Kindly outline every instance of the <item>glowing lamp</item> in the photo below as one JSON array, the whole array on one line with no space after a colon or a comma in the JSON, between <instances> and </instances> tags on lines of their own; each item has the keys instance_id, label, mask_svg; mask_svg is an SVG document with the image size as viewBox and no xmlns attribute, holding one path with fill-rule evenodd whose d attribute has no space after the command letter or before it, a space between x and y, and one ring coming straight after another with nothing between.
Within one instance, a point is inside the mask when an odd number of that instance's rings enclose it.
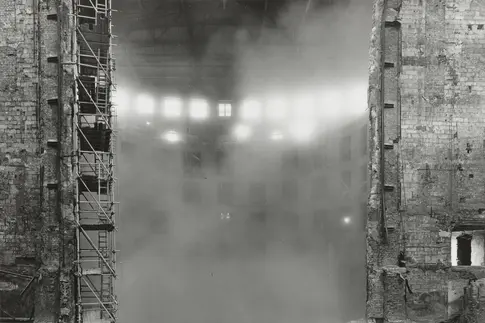
<instances>
[{"instance_id":1,"label":"glowing lamp","mask_svg":"<svg viewBox=\"0 0 485 323\"><path fill-rule=\"evenodd\" d=\"M283 138L283 134L281 132L277 131L274 132L270 134L272 135L270 137L271 139L276 141L284 139Z\"/></svg>"},{"instance_id":2,"label":"glowing lamp","mask_svg":"<svg viewBox=\"0 0 485 323\"><path fill-rule=\"evenodd\" d=\"M171 143L174 143L180 141L180 136L177 132L173 131L168 131L163 135L163 139Z\"/></svg>"}]
</instances>

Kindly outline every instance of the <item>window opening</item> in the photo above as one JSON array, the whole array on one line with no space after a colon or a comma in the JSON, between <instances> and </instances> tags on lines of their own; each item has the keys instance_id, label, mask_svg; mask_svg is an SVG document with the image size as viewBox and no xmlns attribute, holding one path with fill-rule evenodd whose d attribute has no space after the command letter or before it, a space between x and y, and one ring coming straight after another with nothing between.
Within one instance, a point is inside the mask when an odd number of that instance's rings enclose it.
<instances>
[{"instance_id":1,"label":"window opening","mask_svg":"<svg viewBox=\"0 0 485 323\"><path fill-rule=\"evenodd\" d=\"M458 237L457 238L457 258L458 256L457 264L460 266L470 266L471 264L471 259L472 249L471 245L472 237L470 234L464 234Z\"/></svg>"},{"instance_id":2,"label":"window opening","mask_svg":"<svg viewBox=\"0 0 485 323\"><path fill-rule=\"evenodd\" d=\"M296 181L294 180L287 180L282 182L282 191L283 199L291 201L294 201L298 199L298 186Z\"/></svg>"},{"instance_id":3,"label":"window opening","mask_svg":"<svg viewBox=\"0 0 485 323\"><path fill-rule=\"evenodd\" d=\"M232 105L229 103L219 103L218 107L218 111L219 117L230 117L232 114Z\"/></svg>"},{"instance_id":4,"label":"window opening","mask_svg":"<svg viewBox=\"0 0 485 323\"><path fill-rule=\"evenodd\" d=\"M288 153L284 153L282 156L282 165L283 171L289 171L293 170L298 169L299 161L299 157L297 152L290 152Z\"/></svg>"},{"instance_id":5,"label":"window opening","mask_svg":"<svg viewBox=\"0 0 485 323\"><path fill-rule=\"evenodd\" d=\"M340 148L340 157L342 161L347 161L351 159L351 137L349 136L347 136L341 139Z\"/></svg>"},{"instance_id":6,"label":"window opening","mask_svg":"<svg viewBox=\"0 0 485 323\"><path fill-rule=\"evenodd\" d=\"M232 204L233 198L233 187L232 183L226 182L224 183L220 183L218 186L218 200L220 204L223 204L228 205Z\"/></svg>"},{"instance_id":7,"label":"window opening","mask_svg":"<svg viewBox=\"0 0 485 323\"><path fill-rule=\"evenodd\" d=\"M217 174L221 174L224 173L225 165L227 157L225 151L221 149L218 149L215 153L215 162L216 170Z\"/></svg>"},{"instance_id":8,"label":"window opening","mask_svg":"<svg viewBox=\"0 0 485 323\"><path fill-rule=\"evenodd\" d=\"M183 188L183 192L184 202L192 204L197 204L201 202L201 197L199 183L191 182L187 182L189 183L184 183Z\"/></svg>"},{"instance_id":9,"label":"window opening","mask_svg":"<svg viewBox=\"0 0 485 323\"><path fill-rule=\"evenodd\" d=\"M262 183L254 183L250 185L249 194L251 203L258 204L263 204L266 202L265 185Z\"/></svg>"},{"instance_id":10,"label":"window opening","mask_svg":"<svg viewBox=\"0 0 485 323\"><path fill-rule=\"evenodd\" d=\"M345 190L349 190L351 187L351 172L349 171L343 171L341 175L342 182Z\"/></svg>"},{"instance_id":11,"label":"window opening","mask_svg":"<svg viewBox=\"0 0 485 323\"><path fill-rule=\"evenodd\" d=\"M201 171L202 167L202 159L201 152L185 152L184 155L184 170L185 174L191 174L198 173Z\"/></svg>"},{"instance_id":12,"label":"window opening","mask_svg":"<svg viewBox=\"0 0 485 323\"><path fill-rule=\"evenodd\" d=\"M485 231L482 229L477 230L460 228L460 230L455 229L452 233L451 238L451 260L453 266L485 266Z\"/></svg>"},{"instance_id":13,"label":"window opening","mask_svg":"<svg viewBox=\"0 0 485 323\"><path fill-rule=\"evenodd\" d=\"M313 180L312 195L312 199L315 200L319 200L323 198L325 194L326 183L326 179L324 176L320 176Z\"/></svg>"}]
</instances>

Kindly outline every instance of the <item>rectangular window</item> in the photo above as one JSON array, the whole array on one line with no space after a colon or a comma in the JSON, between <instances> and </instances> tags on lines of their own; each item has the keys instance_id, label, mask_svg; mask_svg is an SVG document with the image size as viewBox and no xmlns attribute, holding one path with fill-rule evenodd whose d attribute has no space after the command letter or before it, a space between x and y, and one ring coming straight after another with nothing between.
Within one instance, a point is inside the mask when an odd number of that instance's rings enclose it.
<instances>
[{"instance_id":1,"label":"rectangular window","mask_svg":"<svg viewBox=\"0 0 485 323\"><path fill-rule=\"evenodd\" d=\"M292 201L296 201L298 198L298 185L296 180L287 180L282 182L282 196L284 200Z\"/></svg>"},{"instance_id":2,"label":"rectangular window","mask_svg":"<svg viewBox=\"0 0 485 323\"><path fill-rule=\"evenodd\" d=\"M323 151L316 151L318 152L314 152L312 157L313 161L313 170L319 170L323 168L325 160L323 155Z\"/></svg>"},{"instance_id":3,"label":"rectangular window","mask_svg":"<svg viewBox=\"0 0 485 323\"><path fill-rule=\"evenodd\" d=\"M219 117L230 117L232 114L232 105L229 103L219 103L218 108L218 113Z\"/></svg>"},{"instance_id":4,"label":"rectangular window","mask_svg":"<svg viewBox=\"0 0 485 323\"><path fill-rule=\"evenodd\" d=\"M313 221L313 229L318 232L323 232L325 229L326 224L328 221L330 211L326 209L321 209L314 212Z\"/></svg>"},{"instance_id":5,"label":"rectangular window","mask_svg":"<svg viewBox=\"0 0 485 323\"><path fill-rule=\"evenodd\" d=\"M232 163L234 151L232 150L230 145L226 144L220 144L217 149L214 156L215 168L216 173L220 175L229 175L233 174L234 170L233 163Z\"/></svg>"},{"instance_id":6,"label":"rectangular window","mask_svg":"<svg viewBox=\"0 0 485 323\"><path fill-rule=\"evenodd\" d=\"M298 230L299 224L299 218L297 214L292 212L282 212L281 215L281 224L285 227L291 231L293 231Z\"/></svg>"},{"instance_id":7,"label":"rectangular window","mask_svg":"<svg viewBox=\"0 0 485 323\"><path fill-rule=\"evenodd\" d=\"M349 161L351 158L351 137L349 136L342 138L340 144L340 159L343 161Z\"/></svg>"},{"instance_id":8,"label":"rectangular window","mask_svg":"<svg viewBox=\"0 0 485 323\"><path fill-rule=\"evenodd\" d=\"M267 217L266 218L266 213L262 211L257 211L259 212L253 212L251 215L251 219L257 223L263 224L266 223Z\"/></svg>"},{"instance_id":9,"label":"rectangular window","mask_svg":"<svg viewBox=\"0 0 485 323\"><path fill-rule=\"evenodd\" d=\"M223 174L226 162L226 155L224 150L218 149L215 153L215 163L216 173L219 174Z\"/></svg>"},{"instance_id":10,"label":"rectangular window","mask_svg":"<svg viewBox=\"0 0 485 323\"><path fill-rule=\"evenodd\" d=\"M197 204L201 203L201 194L200 187L199 183L195 182L187 182L183 184L183 199L185 203L192 204Z\"/></svg>"},{"instance_id":11,"label":"rectangular window","mask_svg":"<svg viewBox=\"0 0 485 323\"><path fill-rule=\"evenodd\" d=\"M299 159L298 152L287 152L282 154L282 169L284 172L298 169L299 165Z\"/></svg>"},{"instance_id":12,"label":"rectangular window","mask_svg":"<svg viewBox=\"0 0 485 323\"><path fill-rule=\"evenodd\" d=\"M218 188L218 201L220 204L227 205L231 205L233 202L233 184L229 182L225 182L223 183L219 183Z\"/></svg>"},{"instance_id":13,"label":"rectangular window","mask_svg":"<svg viewBox=\"0 0 485 323\"><path fill-rule=\"evenodd\" d=\"M202 156L201 152L184 152L183 164L184 166L184 173L187 174L199 174L202 170Z\"/></svg>"},{"instance_id":14,"label":"rectangular window","mask_svg":"<svg viewBox=\"0 0 485 323\"><path fill-rule=\"evenodd\" d=\"M326 186L327 182L326 183L326 178L322 176L321 176L314 179L312 185L312 198L313 200L317 200L322 199L325 193Z\"/></svg>"},{"instance_id":15,"label":"rectangular window","mask_svg":"<svg viewBox=\"0 0 485 323\"><path fill-rule=\"evenodd\" d=\"M250 186L249 191L249 195L250 203L253 204L264 204L266 201L266 194L265 187L264 183L252 183Z\"/></svg>"},{"instance_id":16,"label":"rectangular window","mask_svg":"<svg viewBox=\"0 0 485 323\"><path fill-rule=\"evenodd\" d=\"M349 171L343 171L341 175L341 179L342 183L344 189L348 190L351 188L352 182L351 172Z\"/></svg>"}]
</instances>

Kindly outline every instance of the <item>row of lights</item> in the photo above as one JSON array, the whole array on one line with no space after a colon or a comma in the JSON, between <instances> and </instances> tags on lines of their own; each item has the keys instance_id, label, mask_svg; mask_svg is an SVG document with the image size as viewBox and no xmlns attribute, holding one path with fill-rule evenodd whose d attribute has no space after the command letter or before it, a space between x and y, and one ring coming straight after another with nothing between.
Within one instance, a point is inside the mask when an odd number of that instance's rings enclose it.
<instances>
[{"instance_id":1,"label":"row of lights","mask_svg":"<svg viewBox=\"0 0 485 323\"><path fill-rule=\"evenodd\" d=\"M314 124L309 122L305 124L301 123L296 125L289 128L288 134L294 139L298 141L305 141L310 139L315 129ZM232 134L234 138L238 141L245 141L251 138L253 134L253 129L249 125L241 124L236 124L232 130ZM174 130L170 130L162 134L162 139L170 143L176 143L182 140L182 135L178 132ZM276 130L268 133L268 138L272 141L280 141L286 139L285 133L281 131Z\"/></svg>"},{"instance_id":2,"label":"row of lights","mask_svg":"<svg viewBox=\"0 0 485 323\"><path fill-rule=\"evenodd\" d=\"M339 101L339 97L328 97L324 100L317 101L311 96L301 96L293 100L286 100L282 98L275 98L269 99L263 102L255 99L251 99L243 100L239 106L239 115L243 120L250 121L256 121L266 117L272 120L281 120L287 117L304 119L317 117L318 110L317 107L324 107L328 109L325 113L332 113L332 110L338 109ZM168 118L178 118L183 115L186 104L181 98L173 97L164 97L162 103L162 115ZM194 119L207 119L212 111L208 100L197 98L188 100L188 116ZM144 115L152 115L156 113L156 102L152 97L146 94L141 94L136 97L134 107L138 113ZM234 113L233 106L230 102L219 102L217 109L217 113L219 117L232 117ZM120 94L117 101L126 101L121 103L127 104L126 99Z\"/></svg>"},{"instance_id":3,"label":"row of lights","mask_svg":"<svg viewBox=\"0 0 485 323\"><path fill-rule=\"evenodd\" d=\"M231 218L231 213L229 212L221 212L220 215L220 219L223 220L230 220ZM352 221L350 216L345 216L342 218L342 222L346 225L349 225Z\"/></svg>"}]
</instances>

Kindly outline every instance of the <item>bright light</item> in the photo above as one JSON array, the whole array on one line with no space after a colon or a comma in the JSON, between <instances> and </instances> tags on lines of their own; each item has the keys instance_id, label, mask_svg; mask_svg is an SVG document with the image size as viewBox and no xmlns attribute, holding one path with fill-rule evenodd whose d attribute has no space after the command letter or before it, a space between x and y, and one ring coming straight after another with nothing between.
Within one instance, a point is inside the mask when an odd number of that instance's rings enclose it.
<instances>
[{"instance_id":1,"label":"bright light","mask_svg":"<svg viewBox=\"0 0 485 323\"><path fill-rule=\"evenodd\" d=\"M261 115L261 103L255 100L247 100L243 102L241 109L241 117L246 120L250 119L252 120L259 119Z\"/></svg>"},{"instance_id":2,"label":"bright light","mask_svg":"<svg viewBox=\"0 0 485 323\"><path fill-rule=\"evenodd\" d=\"M148 125L152 124L148 121L147 120L146 125L150 126Z\"/></svg>"},{"instance_id":3,"label":"bright light","mask_svg":"<svg viewBox=\"0 0 485 323\"><path fill-rule=\"evenodd\" d=\"M149 96L145 94L141 94L137 97L136 104L136 109L139 113L144 114L151 114L154 112L155 104L154 99Z\"/></svg>"},{"instance_id":4,"label":"bright light","mask_svg":"<svg viewBox=\"0 0 485 323\"><path fill-rule=\"evenodd\" d=\"M221 213L220 218L221 216L221 220L229 220L231 217L230 213Z\"/></svg>"},{"instance_id":5,"label":"bright light","mask_svg":"<svg viewBox=\"0 0 485 323\"><path fill-rule=\"evenodd\" d=\"M351 222L351 218L349 217L345 217L344 216L343 221L345 224L350 224Z\"/></svg>"},{"instance_id":6,"label":"bright light","mask_svg":"<svg viewBox=\"0 0 485 323\"><path fill-rule=\"evenodd\" d=\"M315 101L313 97L309 96L302 96L297 99L295 103L295 116L298 118L312 118L314 117L315 109Z\"/></svg>"},{"instance_id":7,"label":"bright light","mask_svg":"<svg viewBox=\"0 0 485 323\"><path fill-rule=\"evenodd\" d=\"M276 141L279 140L283 139L283 134L281 132L277 131L276 131L271 134L271 139Z\"/></svg>"},{"instance_id":8,"label":"bright light","mask_svg":"<svg viewBox=\"0 0 485 323\"><path fill-rule=\"evenodd\" d=\"M309 120L298 120L290 129L291 132L297 141L305 141L310 139L314 133L315 129L315 126L313 122Z\"/></svg>"},{"instance_id":9,"label":"bright light","mask_svg":"<svg viewBox=\"0 0 485 323\"><path fill-rule=\"evenodd\" d=\"M173 131L168 131L163 135L163 139L171 143L174 143L180 141L180 136L177 132Z\"/></svg>"},{"instance_id":10,"label":"bright light","mask_svg":"<svg viewBox=\"0 0 485 323\"><path fill-rule=\"evenodd\" d=\"M208 117L209 111L208 101L201 99L192 99L190 103L190 115L192 118L199 119L204 119Z\"/></svg>"},{"instance_id":11,"label":"bright light","mask_svg":"<svg viewBox=\"0 0 485 323\"><path fill-rule=\"evenodd\" d=\"M363 85L355 86L349 90L349 95L345 99L345 104L349 107L345 109L348 115L353 116L359 116L365 113L367 108L367 84L361 84Z\"/></svg>"},{"instance_id":12,"label":"bright light","mask_svg":"<svg viewBox=\"0 0 485 323\"><path fill-rule=\"evenodd\" d=\"M321 98L320 104L321 102L320 114L322 117L329 118L333 118L341 116L342 112L343 102L343 93L337 89L333 90L325 90Z\"/></svg>"},{"instance_id":13,"label":"bright light","mask_svg":"<svg viewBox=\"0 0 485 323\"><path fill-rule=\"evenodd\" d=\"M251 129L248 127L243 125L239 125L235 127L234 132L235 135L238 139L243 140L248 138L251 134Z\"/></svg>"},{"instance_id":14,"label":"bright light","mask_svg":"<svg viewBox=\"0 0 485 323\"><path fill-rule=\"evenodd\" d=\"M119 88L118 88L114 94L114 102L116 106L117 113L121 115L125 113L127 110L129 106L129 97L127 93L123 89Z\"/></svg>"},{"instance_id":15,"label":"bright light","mask_svg":"<svg viewBox=\"0 0 485 323\"><path fill-rule=\"evenodd\" d=\"M178 117L181 115L182 109L182 101L178 98L171 98L169 97L164 99L164 115L169 118L174 117Z\"/></svg>"},{"instance_id":16,"label":"bright light","mask_svg":"<svg viewBox=\"0 0 485 323\"><path fill-rule=\"evenodd\" d=\"M285 117L287 112L287 104L284 99L274 98L273 99L269 99L267 102L267 114L270 119L281 119Z\"/></svg>"},{"instance_id":17,"label":"bright light","mask_svg":"<svg viewBox=\"0 0 485 323\"><path fill-rule=\"evenodd\" d=\"M219 117L230 117L232 114L232 105L229 103L219 103L218 107L218 111Z\"/></svg>"}]
</instances>

